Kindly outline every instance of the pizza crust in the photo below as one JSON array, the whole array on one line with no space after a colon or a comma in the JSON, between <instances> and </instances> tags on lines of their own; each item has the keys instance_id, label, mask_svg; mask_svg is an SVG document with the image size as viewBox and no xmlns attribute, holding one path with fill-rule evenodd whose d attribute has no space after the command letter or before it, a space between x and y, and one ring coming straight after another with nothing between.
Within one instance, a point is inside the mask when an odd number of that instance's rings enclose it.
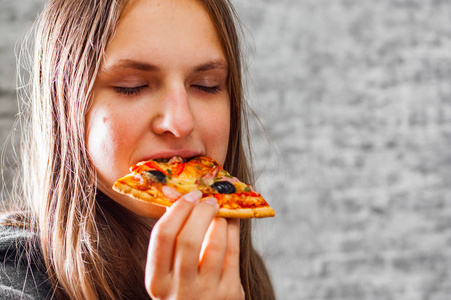
<instances>
[{"instance_id":1,"label":"pizza crust","mask_svg":"<svg viewBox=\"0 0 451 300\"><path fill-rule=\"evenodd\" d=\"M262 207L258 208L252 208L238 209L234 209L220 208L218 213L217 215L218 217L233 218L245 219L252 218L258 218L273 217L275 214L273 209L269 207Z\"/></svg>"},{"instance_id":2,"label":"pizza crust","mask_svg":"<svg viewBox=\"0 0 451 300\"><path fill-rule=\"evenodd\" d=\"M249 208L242 208L234 209L220 208L217 215L218 217L233 218L239 218L244 219L253 218L254 216L253 209Z\"/></svg>"},{"instance_id":3,"label":"pizza crust","mask_svg":"<svg viewBox=\"0 0 451 300\"><path fill-rule=\"evenodd\" d=\"M128 185L118 182L116 182L113 186L113 190L129 196L135 199L148 202L152 204L160 205L161 206L170 207L173 203L167 199L164 195L158 196L160 195L151 196L149 193L139 190L133 188Z\"/></svg>"}]
</instances>

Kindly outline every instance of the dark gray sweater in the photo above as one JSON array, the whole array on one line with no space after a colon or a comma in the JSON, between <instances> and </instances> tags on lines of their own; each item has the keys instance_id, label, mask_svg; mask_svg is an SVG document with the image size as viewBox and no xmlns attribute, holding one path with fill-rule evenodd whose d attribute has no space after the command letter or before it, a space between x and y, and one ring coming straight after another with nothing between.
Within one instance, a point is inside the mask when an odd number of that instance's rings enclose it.
<instances>
[{"instance_id":1,"label":"dark gray sweater","mask_svg":"<svg viewBox=\"0 0 451 300\"><path fill-rule=\"evenodd\" d=\"M0 299L11 300L22 299L26 300L33 299L52 299L53 290L43 268L42 257L38 249L34 247L32 242L34 234L29 231L12 227L0 226ZM25 250L28 249L28 254Z\"/></svg>"}]
</instances>

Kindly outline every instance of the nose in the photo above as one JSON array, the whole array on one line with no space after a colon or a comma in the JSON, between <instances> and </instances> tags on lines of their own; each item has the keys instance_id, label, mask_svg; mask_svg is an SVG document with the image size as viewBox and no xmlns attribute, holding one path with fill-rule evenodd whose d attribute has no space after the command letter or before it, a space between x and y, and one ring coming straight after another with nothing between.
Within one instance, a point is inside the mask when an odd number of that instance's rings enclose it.
<instances>
[{"instance_id":1,"label":"nose","mask_svg":"<svg viewBox=\"0 0 451 300\"><path fill-rule=\"evenodd\" d=\"M178 138L181 138L189 135L194 129L194 117L191 109L188 95L184 87L170 89L163 93L160 113L154 121L152 125L154 132L159 135L168 133Z\"/></svg>"}]
</instances>

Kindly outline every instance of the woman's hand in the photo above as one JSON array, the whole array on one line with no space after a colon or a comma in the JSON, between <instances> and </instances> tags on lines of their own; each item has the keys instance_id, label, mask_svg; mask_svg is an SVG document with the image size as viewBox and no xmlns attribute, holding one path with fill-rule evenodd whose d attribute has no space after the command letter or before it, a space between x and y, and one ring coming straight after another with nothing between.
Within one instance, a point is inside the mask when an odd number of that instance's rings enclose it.
<instances>
[{"instance_id":1,"label":"woman's hand","mask_svg":"<svg viewBox=\"0 0 451 300\"><path fill-rule=\"evenodd\" d=\"M201 192L194 191L183 196L171 206L155 225L152 231L148 252L146 267L145 282L148 294L154 299L244 299L244 292L240 281L239 264L239 220L231 220L223 218L215 218L219 208L215 198L210 198L200 203ZM165 194L173 198L181 196L174 190L165 190Z\"/></svg>"}]
</instances>

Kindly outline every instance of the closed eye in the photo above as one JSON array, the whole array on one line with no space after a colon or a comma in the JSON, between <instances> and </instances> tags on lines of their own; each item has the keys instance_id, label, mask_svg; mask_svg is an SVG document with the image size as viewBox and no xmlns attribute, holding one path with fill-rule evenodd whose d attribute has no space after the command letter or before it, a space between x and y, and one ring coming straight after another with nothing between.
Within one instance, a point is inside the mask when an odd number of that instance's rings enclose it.
<instances>
[{"instance_id":1,"label":"closed eye","mask_svg":"<svg viewBox=\"0 0 451 300\"><path fill-rule=\"evenodd\" d=\"M199 90L210 94L218 94L221 90L219 86L208 86L198 85L194 85L192 86Z\"/></svg>"},{"instance_id":2,"label":"closed eye","mask_svg":"<svg viewBox=\"0 0 451 300\"><path fill-rule=\"evenodd\" d=\"M140 93L143 89L147 87L147 85L141 85L143 86L131 87L114 87L115 92L119 94L128 95L136 95Z\"/></svg>"}]
</instances>

